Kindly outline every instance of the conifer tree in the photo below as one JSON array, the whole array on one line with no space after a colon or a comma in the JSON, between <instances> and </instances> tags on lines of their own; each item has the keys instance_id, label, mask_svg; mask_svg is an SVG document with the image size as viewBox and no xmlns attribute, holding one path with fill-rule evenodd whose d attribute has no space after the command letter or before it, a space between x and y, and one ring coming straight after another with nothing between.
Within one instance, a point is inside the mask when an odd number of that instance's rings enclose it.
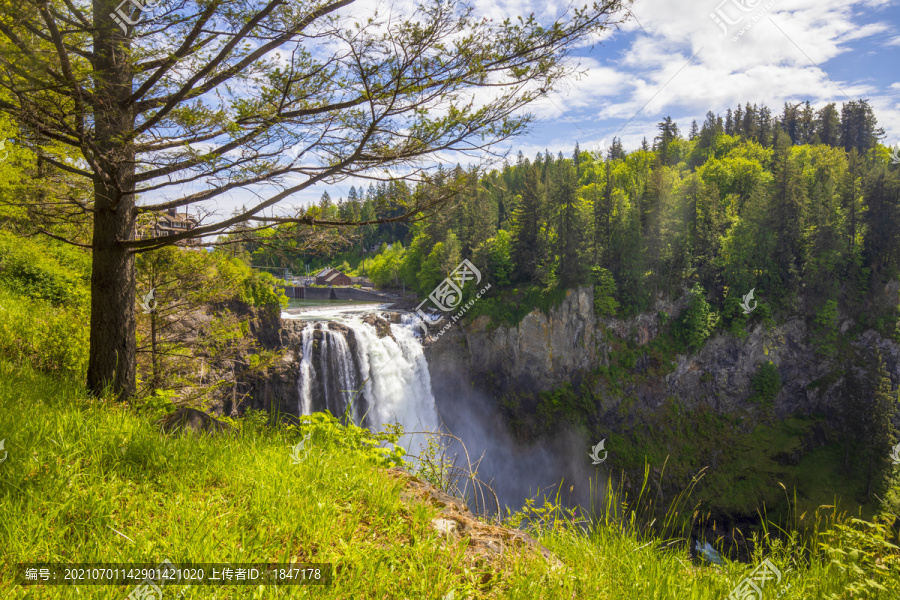
<instances>
[{"instance_id":1,"label":"conifer tree","mask_svg":"<svg viewBox=\"0 0 900 600\"><path fill-rule=\"evenodd\" d=\"M674 158L671 154L670 149L671 144L679 137L679 131L677 125L668 115L658 125L659 133L654 140L654 149L658 151L661 163L668 166Z\"/></svg>"},{"instance_id":2,"label":"conifer tree","mask_svg":"<svg viewBox=\"0 0 900 600\"><path fill-rule=\"evenodd\" d=\"M774 260L777 266L777 275L784 294L793 295L798 291L800 270L799 261L801 246L801 233L803 229L802 217L806 199L804 189L800 181L801 172L791 152L792 145L787 135L782 133L776 142L773 160L774 186L772 192L770 214L770 225L776 237Z\"/></svg>"},{"instance_id":3,"label":"conifer tree","mask_svg":"<svg viewBox=\"0 0 900 600\"><path fill-rule=\"evenodd\" d=\"M841 115L840 142L846 151L854 149L861 154L865 154L869 149L873 148L884 135L884 130L877 127L877 120L872 109L866 100L861 100L845 103L842 108Z\"/></svg>"},{"instance_id":4,"label":"conifer tree","mask_svg":"<svg viewBox=\"0 0 900 600\"><path fill-rule=\"evenodd\" d=\"M539 266L546 260L547 248L543 230L546 218L544 187L540 180L541 165L537 161L526 169L521 198L512 216L512 253L516 269L516 280L534 284Z\"/></svg>"},{"instance_id":5,"label":"conifer tree","mask_svg":"<svg viewBox=\"0 0 900 600\"><path fill-rule=\"evenodd\" d=\"M551 208L555 214L556 243L554 249L554 253L558 260L556 275L560 286L567 288L580 284L584 278L586 266L583 260L587 238L583 211L578 196L574 162L565 160L560 156L552 175L548 197Z\"/></svg>"},{"instance_id":6,"label":"conifer tree","mask_svg":"<svg viewBox=\"0 0 900 600\"><path fill-rule=\"evenodd\" d=\"M817 112L816 117L816 133L820 143L832 146L838 146L840 143L840 130L841 126L840 117L836 109L835 103L829 103Z\"/></svg>"}]
</instances>

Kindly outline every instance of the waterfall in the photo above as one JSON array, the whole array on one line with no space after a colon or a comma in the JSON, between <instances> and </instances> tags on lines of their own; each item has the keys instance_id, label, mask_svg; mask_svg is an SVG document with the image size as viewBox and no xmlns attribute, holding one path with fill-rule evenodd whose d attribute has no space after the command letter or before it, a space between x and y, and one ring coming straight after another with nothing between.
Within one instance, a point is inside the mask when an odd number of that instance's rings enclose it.
<instances>
[{"instance_id":1,"label":"waterfall","mask_svg":"<svg viewBox=\"0 0 900 600\"><path fill-rule=\"evenodd\" d=\"M311 325L307 325L302 332L302 358L300 366L300 374L298 381L300 403L299 414L310 414L312 411L312 377L313 373L312 360L313 334L313 329Z\"/></svg>"},{"instance_id":2,"label":"waterfall","mask_svg":"<svg viewBox=\"0 0 900 600\"><path fill-rule=\"evenodd\" d=\"M414 324L408 321L390 325L391 336L379 337L375 326L363 321L360 315L328 313L329 321L309 322L302 331L302 359L300 364L298 381L301 415L325 409L340 417L350 406L350 415L357 424L379 431L387 424L400 423L405 431L437 430L439 425L427 362ZM405 435L400 443L415 455L427 443L427 435Z\"/></svg>"}]
</instances>

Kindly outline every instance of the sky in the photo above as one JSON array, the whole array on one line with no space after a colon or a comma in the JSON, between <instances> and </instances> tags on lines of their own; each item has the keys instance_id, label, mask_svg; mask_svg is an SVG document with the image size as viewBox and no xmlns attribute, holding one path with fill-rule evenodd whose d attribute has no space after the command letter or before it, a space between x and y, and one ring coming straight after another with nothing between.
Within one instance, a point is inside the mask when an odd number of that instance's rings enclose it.
<instances>
[{"instance_id":1,"label":"sky","mask_svg":"<svg viewBox=\"0 0 900 600\"><path fill-rule=\"evenodd\" d=\"M573 56L582 74L530 108L537 118L527 133L498 148L513 160L520 149L529 159L546 150L570 156L576 143L588 150L607 146L615 135L622 140L626 150L634 150L645 136L651 143L660 120L670 115L685 136L693 120L702 125L708 110L724 116L725 110L747 102L767 105L778 116L786 103L809 102L815 107L867 98L887 136L882 142L892 146L900 140L900 0L637 0L629 6L630 17L619 29L605 32L592 45L578 48ZM563 9L561 3L483 0L475 4L489 16L535 13L546 18ZM345 197L352 181L308 191L299 204L318 200L326 189L333 198Z\"/></svg>"},{"instance_id":2,"label":"sky","mask_svg":"<svg viewBox=\"0 0 900 600\"><path fill-rule=\"evenodd\" d=\"M636 148L645 135L651 142L658 122L670 115L686 135L693 119L701 125L708 110L724 115L725 110L747 102L768 105L776 115L781 113L784 103L809 102L815 107L862 98L869 100L891 146L900 140L900 77L895 66L900 65L900 2L884 0L852 1L840 0L636 0L628 23L601 43L578 52L586 75L536 108L541 120L518 145L529 156L544 148L569 154L576 139L583 148L619 136L627 150Z\"/></svg>"},{"instance_id":3,"label":"sky","mask_svg":"<svg viewBox=\"0 0 900 600\"><path fill-rule=\"evenodd\" d=\"M507 154L512 163L520 150L530 158L545 150L570 156L577 142L585 150L602 149L618 136L627 151L637 148L645 136L651 143L660 121L668 115L677 123L682 134L686 136L694 119L701 125L710 110L718 114L745 102L767 105L777 117L786 103L809 102L815 107L867 98L887 136L882 142L892 146L900 142L900 20L900 0L635 0L629 7L628 20L617 29L607 30L573 53L581 74L529 108L536 118L528 132L494 149ZM501 18L534 13L547 23L566 7L555 0L471 0L486 17ZM279 204L278 213L318 201L325 190L334 199L346 197L351 185L369 182L346 180L337 185L320 185ZM237 193L216 203L216 213L227 214L243 203L251 206L258 198L249 192ZM388 2L396 8L413 0L360 0L352 5L354 14L363 14L371 4ZM448 164L469 164L470 157L445 155Z\"/></svg>"}]
</instances>

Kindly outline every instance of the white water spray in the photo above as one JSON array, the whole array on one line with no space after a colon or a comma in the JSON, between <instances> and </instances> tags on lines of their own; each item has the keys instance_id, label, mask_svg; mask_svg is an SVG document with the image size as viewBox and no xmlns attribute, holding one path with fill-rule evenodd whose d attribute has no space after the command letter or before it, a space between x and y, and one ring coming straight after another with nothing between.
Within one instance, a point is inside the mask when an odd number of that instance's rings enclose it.
<instances>
[{"instance_id":1,"label":"white water spray","mask_svg":"<svg viewBox=\"0 0 900 600\"><path fill-rule=\"evenodd\" d=\"M329 311L323 315L304 313L303 318L324 317L341 324L351 331L356 343L355 357L342 330L328 328L326 322L320 322L318 361L313 355L316 325L309 323L302 331L302 357L298 381L301 415L326 408L338 417L352 403L350 414L357 424L364 420L376 430L382 430L386 424L399 423L405 431L437 431L439 424L427 363L413 323L391 324L391 336L378 337L375 327L362 321L361 316L350 312ZM410 453L417 454L427 443L427 435L405 435L400 442ZM367 414L361 414L359 396L365 399L368 405Z\"/></svg>"}]
</instances>

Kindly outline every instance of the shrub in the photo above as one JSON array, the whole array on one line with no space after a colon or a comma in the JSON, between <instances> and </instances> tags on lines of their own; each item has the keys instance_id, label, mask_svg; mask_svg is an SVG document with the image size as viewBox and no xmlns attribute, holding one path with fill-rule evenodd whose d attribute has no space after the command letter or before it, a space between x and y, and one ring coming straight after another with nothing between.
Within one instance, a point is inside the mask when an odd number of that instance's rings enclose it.
<instances>
[{"instance_id":1,"label":"shrub","mask_svg":"<svg viewBox=\"0 0 900 600\"><path fill-rule=\"evenodd\" d=\"M277 287L279 280L269 273L262 272L260 273L252 273L243 281L243 290L241 297L244 301L256 307L273 306L285 307L289 302L283 290Z\"/></svg>"},{"instance_id":2,"label":"shrub","mask_svg":"<svg viewBox=\"0 0 900 600\"><path fill-rule=\"evenodd\" d=\"M777 367L770 360L767 363L763 364L751 380L750 386L753 393L749 400L765 407L771 406L775 398L782 386L782 381Z\"/></svg>"},{"instance_id":3,"label":"shrub","mask_svg":"<svg viewBox=\"0 0 900 600\"><path fill-rule=\"evenodd\" d=\"M57 243L42 239L23 239L6 232L0 232L0 282L8 289L21 296L37 300L48 300L55 306L70 306L84 304L88 296L86 285L87 281L83 258L77 250L70 248L65 249L56 247Z\"/></svg>"},{"instance_id":4,"label":"shrub","mask_svg":"<svg viewBox=\"0 0 900 600\"><path fill-rule=\"evenodd\" d=\"M28 363L38 370L57 373L80 379L86 375L89 335L85 311L80 308L56 308L49 301L26 298L0 288L0 354L17 363Z\"/></svg>"},{"instance_id":5,"label":"shrub","mask_svg":"<svg viewBox=\"0 0 900 600\"><path fill-rule=\"evenodd\" d=\"M747 323L748 317L741 308L741 298L737 295L729 293L725 300L722 312L722 324L727 331L741 338L747 337L747 333L745 329Z\"/></svg>"},{"instance_id":6,"label":"shrub","mask_svg":"<svg viewBox=\"0 0 900 600\"><path fill-rule=\"evenodd\" d=\"M838 328L837 323L839 315L838 308L836 300L829 300L816 312L814 329L812 339L816 353L822 356L828 357L832 357L836 356L837 352Z\"/></svg>"},{"instance_id":7,"label":"shrub","mask_svg":"<svg viewBox=\"0 0 900 600\"><path fill-rule=\"evenodd\" d=\"M614 315L618 309L619 305L615 298L617 293L615 280L610 272L606 269L599 267L593 268L594 282L594 311L596 316L601 317Z\"/></svg>"},{"instance_id":8,"label":"shrub","mask_svg":"<svg viewBox=\"0 0 900 600\"><path fill-rule=\"evenodd\" d=\"M682 314L676 321L673 330L675 337L689 349L695 349L700 348L712 332L712 325L715 321L716 315L711 309L705 297L705 291L699 284L695 284L689 292L690 296L688 306Z\"/></svg>"}]
</instances>

